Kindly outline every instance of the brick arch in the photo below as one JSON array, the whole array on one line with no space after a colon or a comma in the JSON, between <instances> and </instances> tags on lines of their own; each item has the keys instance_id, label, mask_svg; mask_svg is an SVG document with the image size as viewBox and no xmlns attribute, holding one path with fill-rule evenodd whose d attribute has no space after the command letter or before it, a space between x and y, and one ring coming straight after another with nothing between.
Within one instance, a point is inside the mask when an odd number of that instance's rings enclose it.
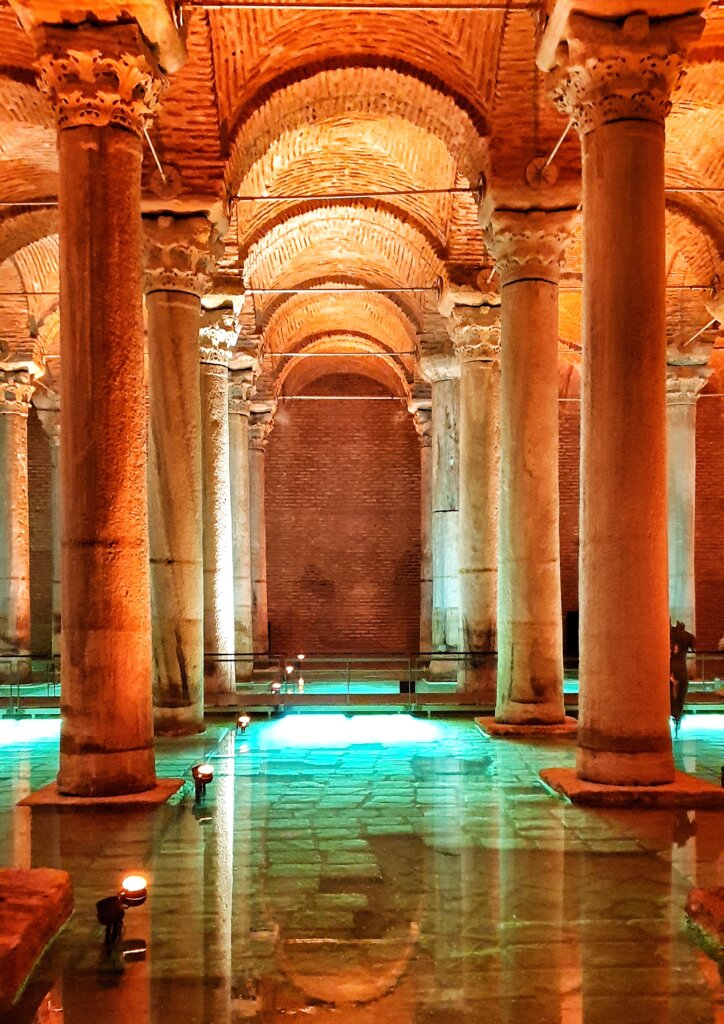
<instances>
[{"instance_id":1,"label":"brick arch","mask_svg":"<svg viewBox=\"0 0 724 1024\"><path fill-rule=\"evenodd\" d=\"M288 135L293 137L304 133L310 125L361 117L406 122L440 139L463 175L475 185L487 166L487 126L455 98L414 74L382 66L361 66L353 64L321 70L289 82L275 82L265 97L242 116L232 134L231 150L225 176L229 193L236 196L243 181L276 140Z\"/></svg>"},{"instance_id":2,"label":"brick arch","mask_svg":"<svg viewBox=\"0 0 724 1024\"><path fill-rule=\"evenodd\" d=\"M307 353L348 352L348 358L325 358L313 359L308 355L301 359L281 359L276 376L277 389L283 395L299 394L312 383L324 377L345 374L361 375L382 384L391 394L410 399L410 387L405 371L393 354L374 338L342 331L336 333L327 333L300 346L297 351ZM365 353L381 353L371 357Z\"/></svg>"},{"instance_id":3,"label":"brick arch","mask_svg":"<svg viewBox=\"0 0 724 1024\"><path fill-rule=\"evenodd\" d=\"M675 255L681 254L686 266L686 283L710 286L721 273L724 260L724 233L720 228L718 232L711 222L712 212L699 206L695 198L684 194L673 194L667 202L666 219L667 249L667 264L671 265Z\"/></svg>"},{"instance_id":4,"label":"brick arch","mask_svg":"<svg viewBox=\"0 0 724 1024\"><path fill-rule=\"evenodd\" d=\"M17 248L4 260L0 262L0 338L5 341L39 335L45 322L57 311L59 304L59 260L57 235L46 235Z\"/></svg>"},{"instance_id":5,"label":"brick arch","mask_svg":"<svg viewBox=\"0 0 724 1024\"><path fill-rule=\"evenodd\" d=\"M20 210L17 214L3 218L0 222L0 264L25 246L39 241L50 236L57 236L58 230L58 217L57 208L53 207ZM3 167L0 163L0 172Z\"/></svg>"}]
</instances>

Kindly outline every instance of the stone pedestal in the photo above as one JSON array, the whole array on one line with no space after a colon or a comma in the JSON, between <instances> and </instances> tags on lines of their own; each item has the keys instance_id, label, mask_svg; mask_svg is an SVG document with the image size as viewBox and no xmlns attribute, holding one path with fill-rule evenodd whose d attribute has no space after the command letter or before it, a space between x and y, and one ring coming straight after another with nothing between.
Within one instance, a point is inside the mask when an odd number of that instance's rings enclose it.
<instances>
[{"instance_id":1,"label":"stone pedestal","mask_svg":"<svg viewBox=\"0 0 724 1024\"><path fill-rule=\"evenodd\" d=\"M255 654L269 654L269 627L268 610L265 500L265 451L273 424L273 411L264 409L257 412L252 410L249 426L249 473L250 537L253 629L253 648Z\"/></svg>"},{"instance_id":2,"label":"stone pedestal","mask_svg":"<svg viewBox=\"0 0 724 1024\"><path fill-rule=\"evenodd\" d=\"M459 552L459 472L458 449L459 393L460 367L451 351L424 355L420 362L420 373L431 384L432 432L431 457L432 514L431 523L432 548L432 651L456 651L460 649Z\"/></svg>"},{"instance_id":3,"label":"stone pedestal","mask_svg":"<svg viewBox=\"0 0 724 1024\"><path fill-rule=\"evenodd\" d=\"M554 79L554 96L580 130L583 153L584 278L581 487L580 698L577 771L579 779L601 784L642 786L671 783L674 775L669 719L669 624L668 620L665 341L664 120L687 45L700 35L704 21L696 16L650 21L642 13L618 22L571 16L567 27L568 53L559 52L560 66Z\"/></svg>"},{"instance_id":4,"label":"stone pedestal","mask_svg":"<svg viewBox=\"0 0 724 1024\"><path fill-rule=\"evenodd\" d=\"M499 387L500 383L499 356L499 308L487 306L468 308L458 306L452 310L451 336L460 364L459 504L459 574L462 647L468 653L458 672L458 689L488 699L495 695L497 636L498 544L498 522L500 451Z\"/></svg>"},{"instance_id":5,"label":"stone pedestal","mask_svg":"<svg viewBox=\"0 0 724 1024\"><path fill-rule=\"evenodd\" d=\"M501 280L501 335L500 434L501 460L498 611L498 673L496 721L519 725L550 725L564 722L559 536L558 463L558 280L575 221L575 210L526 212L495 210L485 226Z\"/></svg>"},{"instance_id":6,"label":"stone pedestal","mask_svg":"<svg viewBox=\"0 0 724 1024\"><path fill-rule=\"evenodd\" d=\"M236 655L253 655L252 581L251 576L249 433L250 402L253 389L253 372L249 370L233 370L230 374L229 397L230 480L231 490L234 594L234 636ZM241 681L251 679L254 660L250 657L236 662L236 680Z\"/></svg>"},{"instance_id":7,"label":"stone pedestal","mask_svg":"<svg viewBox=\"0 0 724 1024\"><path fill-rule=\"evenodd\" d=\"M157 99L159 85L153 74L153 58L135 24L82 28L45 28L41 34L40 82L51 97L58 121L61 318L63 371L61 386L61 495L62 499L61 592L63 610L60 769L58 781L60 791L82 797L139 792L155 786L151 690L151 651L146 476L146 411L142 306L141 130Z\"/></svg>"},{"instance_id":8,"label":"stone pedestal","mask_svg":"<svg viewBox=\"0 0 724 1024\"><path fill-rule=\"evenodd\" d=\"M209 277L218 235L206 216L185 217L151 216L144 218L146 237L146 305L148 317L148 378L150 409L149 454L149 534L152 608L154 721L157 734L182 735L204 730L204 687L203 683L204 613L201 465L201 405L191 397L199 394L200 379L199 360L200 299L210 285Z\"/></svg>"},{"instance_id":9,"label":"stone pedestal","mask_svg":"<svg viewBox=\"0 0 724 1024\"><path fill-rule=\"evenodd\" d=\"M419 651L428 655L432 650L432 503L431 424L431 402L426 398L422 403L416 401L410 406L420 446L420 538L421 542L420 565L420 628Z\"/></svg>"},{"instance_id":10,"label":"stone pedestal","mask_svg":"<svg viewBox=\"0 0 724 1024\"><path fill-rule=\"evenodd\" d=\"M52 654L54 658L59 657L61 645L60 562L61 560L60 539L61 535L60 522L61 501L60 496L60 398L59 391L46 388L35 392L34 402L42 425L48 439L51 464L51 538L52 582L51 610L52 616Z\"/></svg>"},{"instance_id":11,"label":"stone pedestal","mask_svg":"<svg viewBox=\"0 0 724 1024\"><path fill-rule=\"evenodd\" d=\"M0 370L0 654L29 655L30 649L30 567L27 438L27 419L34 387L32 376L26 369L19 368L11 370Z\"/></svg>"},{"instance_id":12,"label":"stone pedestal","mask_svg":"<svg viewBox=\"0 0 724 1024\"><path fill-rule=\"evenodd\" d=\"M666 391L667 410L667 479L669 586L669 615L672 623L683 622L688 632L696 634L695 599L695 501L696 479L696 406L698 395L705 385L710 372L705 366L668 364Z\"/></svg>"},{"instance_id":13,"label":"stone pedestal","mask_svg":"<svg viewBox=\"0 0 724 1024\"><path fill-rule=\"evenodd\" d=\"M206 692L227 698L235 692L234 651L234 590L229 441L229 378L228 363L238 335L238 325L235 317L227 312L205 313L201 333L201 369L200 380L202 435L204 600L204 673Z\"/></svg>"}]
</instances>

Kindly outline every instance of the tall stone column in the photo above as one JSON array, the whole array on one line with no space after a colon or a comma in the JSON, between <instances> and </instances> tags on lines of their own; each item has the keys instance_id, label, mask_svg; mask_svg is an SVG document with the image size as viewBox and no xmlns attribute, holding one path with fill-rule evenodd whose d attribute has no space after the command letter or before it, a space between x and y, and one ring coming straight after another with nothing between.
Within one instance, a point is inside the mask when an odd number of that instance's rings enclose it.
<instances>
[{"instance_id":1,"label":"tall stone column","mask_svg":"<svg viewBox=\"0 0 724 1024\"><path fill-rule=\"evenodd\" d=\"M703 364L698 365L669 363L667 370L666 392L667 442L669 598L669 617L674 624L681 620L689 632L696 634L695 601L695 502L696 480L696 408L698 396L705 385L711 371Z\"/></svg>"},{"instance_id":2,"label":"tall stone column","mask_svg":"<svg viewBox=\"0 0 724 1024\"><path fill-rule=\"evenodd\" d=\"M36 390L33 400L49 444L51 467L51 554L52 588L51 600L52 630L51 646L53 658L60 656L62 622L60 594L60 564L61 556L60 539L61 535L60 522L60 398L59 391L46 386L44 390ZM54 387L59 387L59 380L53 380ZM48 384L47 373L43 384Z\"/></svg>"},{"instance_id":3,"label":"tall stone column","mask_svg":"<svg viewBox=\"0 0 724 1024\"><path fill-rule=\"evenodd\" d=\"M459 554L459 473L458 448L459 386L460 366L451 352L426 354L420 361L420 373L431 385L432 419L432 597L432 649L436 651L456 651L460 649Z\"/></svg>"},{"instance_id":4,"label":"tall stone column","mask_svg":"<svg viewBox=\"0 0 724 1024\"><path fill-rule=\"evenodd\" d=\"M431 399L413 399L410 409L420 445L420 492L421 496L420 515L420 534L421 546L420 569L420 633L419 652L430 653L432 649L432 485L431 440Z\"/></svg>"},{"instance_id":5,"label":"tall stone column","mask_svg":"<svg viewBox=\"0 0 724 1024\"><path fill-rule=\"evenodd\" d=\"M229 401L230 473L232 522L235 638L235 650L238 655L253 655L252 576L251 567L250 508L249 417L254 375L252 370L232 370L230 374ZM254 661L250 658L236 663L236 680L247 680L251 677Z\"/></svg>"},{"instance_id":6,"label":"tall stone column","mask_svg":"<svg viewBox=\"0 0 724 1024\"><path fill-rule=\"evenodd\" d=\"M229 439L229 359L238 335L237 319L226 311L204 314L201 331L200 374L202 436L204 606L204 673L206 692L215 695L215 702L232 702L235 691L234 661L208 655L234 655L234 588Z\"/></svg>"},{"instance_id":7,"label":"tall stone column","mask_svg":"<svg viewBox=\"0 0 724 1024\"><path fill-rule=\"evenodd\" d=\"M577 776L594 783L637 785L669 783L674 776L669 720L669 663L667 552L664 122L687 45L702 31L703 19L693 16L649 21L645 14L635 14L619 22L572 15L566 28L567 48L559 47L554 96L574 121L582 138L584 243L584 330L582 386L580 643L581 647Z\"/></svg>"},{"instance_id":8,"label":"tall stone column","mask_svg":"<svg viewBox=\"0 0 724 1024\"><path fill-rule=\"evenodd\" d=\"M200 380L199 360L200 299L210 286L209 276L218 238L216 228L202 215L181 217L161 216L144 217L146 236L146 292L150 418L148 466L154 709L155 732L175 736L204 730L204 592L201 465L201 405L192 398L199 394Z\"/></svg>"},{"instance_id":9,"label":"tall stone column","mask_svg":"<svg viewBox=\"0 0 724 1024\"><path fill-rule=\"evenodd\" d=\"M498 563L498 516L500 460L500 377L499 356L500 334L500 309L492 306L469 307L457 306L452 311L451 337L460 362L459 515L460 606L462 635L461 646L471 654L459 669L458 686L469 693L495 693L497 637Z\"/></svg>"},{"instance_id":10,"label":"tall stone column","mask_svg":"<svg viewBox=\"0 0 724 1024\"><path fill-rule=\"evenodd\" d=\"M558 459L558 281L575 221L575 210L518 212L498 209L490 214L486 229L501 281L500 479L498 617L498 669L496 722L518 725L556 725L564 722L559 533Z\"/></svg>"},{"instance_id":11,"label":"tall stone column","mask_svg":"<svg viewBox=\"0 0 724 1024\"><path fill-rule=\"evenodd\" d=\"M25 368L19 367L12 369L0 369L0 654L29 655L30 649L30 559L27 442L27 419L34 387L32 375Z\"/></svg>"},{"instance_id":12,"label":"tall stone column","mask_svg":"<svg viewBox=\"0 0 724 1024\"><path fill-rule=\"evenodd\" d=\"M252 408L249 426L250 534L252 595L253 645L255 654L269 654L269 636L265 499L265 453L273 423L274 412L266 407L257 412Z\"/></svg>"},{"instance_id":13,"label":"tall stone column","mask_svg":"<svg viewBox=\"0 0 724 1024\"><path fill-rule=\"evenodd\" d=\"M60 768L58 783L61 792L84 796L114 795L146 790L155 785L151 690L151 652L146 477L146 413L142 303L142 231L140 201L143 125L157 102L160 85L153 72L154 61L135 23L75 28L46 27L42 32L41 81L54 105L58 123L62 375L61 388L61 596L63 609Z\"/></svg>"}]
</instances>

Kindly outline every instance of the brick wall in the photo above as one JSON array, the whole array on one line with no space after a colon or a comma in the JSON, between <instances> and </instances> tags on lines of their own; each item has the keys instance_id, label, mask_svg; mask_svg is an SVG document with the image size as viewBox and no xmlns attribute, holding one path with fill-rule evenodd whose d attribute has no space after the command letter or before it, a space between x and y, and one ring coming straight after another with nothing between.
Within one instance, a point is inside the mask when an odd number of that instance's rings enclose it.
<instances>
[{"instance_id":1,"label":"brick wall","mask_svg":"<svg viewBox=\"0 0 724 1024\"><path fill-rule=\"evenodd\" d=\"M266 486L269 611L274 651L404 652L417 649L419 630L420 497L419 448L411 418L401 402L374 401L291 401L278 409L266 456ZM333 374L308 385L305 394L388 395L381 386L362 376Z\"/></svg>"},{"instance_id":2,"label":"brick wall","mask_svg":"<svg viewBox=\"0 0 724 1024\"><path fill-rule=\"evenodd\" d=\"M35 409L31 407L28 419L28 467L30 530L31 650L36 654L49 654L51 650L52 617L51 488L51 469L49 444Z\"/></svg>"},{"instance_id":3,"label":"brick wall","mask_svg":"<svg viewBox=\"0 0 724 1024\"><path fill-rule=\"evenodd\" d=\"M566 615L578 610L579 505L580 402L576 401L561 401L559 405L559 479L560 525L561 588L564 633L566 637ZM576 654L574 642L565 644L566 654Z\"/></svg>"}]
</instances>

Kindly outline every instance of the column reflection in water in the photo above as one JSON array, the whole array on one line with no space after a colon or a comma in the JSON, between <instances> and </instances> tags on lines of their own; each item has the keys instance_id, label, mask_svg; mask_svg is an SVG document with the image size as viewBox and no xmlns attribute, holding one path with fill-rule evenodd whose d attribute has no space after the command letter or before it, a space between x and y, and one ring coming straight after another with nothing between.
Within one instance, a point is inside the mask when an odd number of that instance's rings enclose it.
<instances>
[{"instance_id":1,"label":"column reflection in water","mask_svg":"<svg viewBox=\"0 0 724 1024\"><path fill-rule=\"evenodd\" d=\"M212 821L203 827L204 845L204 890L206 905L204 929L203 957L205 961L205 1020L214 1024L228 1024L231 1018L232 976L232 929L233 895L235 889L234 866L234 820L235 816L234 775L234 750L235 738L233 730L225 736L217 752L219 758L214 760L215 768Z\"/></svg>"}]
</instances>

